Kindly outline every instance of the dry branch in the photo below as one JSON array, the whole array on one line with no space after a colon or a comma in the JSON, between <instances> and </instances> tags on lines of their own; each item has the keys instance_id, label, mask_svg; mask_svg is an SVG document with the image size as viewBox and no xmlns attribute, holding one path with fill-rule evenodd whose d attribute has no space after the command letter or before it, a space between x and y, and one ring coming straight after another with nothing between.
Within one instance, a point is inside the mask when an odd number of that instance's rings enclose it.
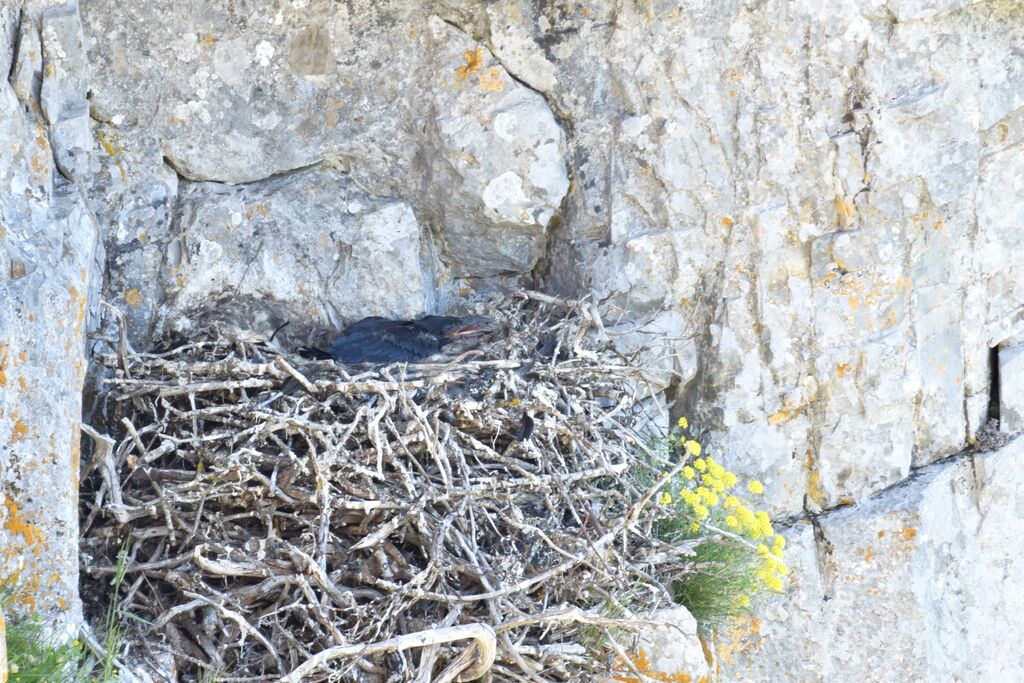
<instances>
[{"instance_id":1,"label":"dry branch","mask_svg":"<svg viewBox=\"0 0 1024 683\"><path fill-rule=\"evenodd\" d=\"M164 353L133 353L122 345L100 359L109 369L101 402L110 438L91 430L97 474L83 499L83 568L103 595L119 548L127 538L136 562L126 570L135 582L122 607L146 619L175 657L182 680L198 681L202 670L222 669L222 681L341 681L472 680L489 672L493 680L566 681L596 676L621 655L619 642L667 601L668 590L657 578L687 571L687 550L651 539L650 528L667 511L652 502L668 465L635 427L662 386L611 348L595 308L529 292L492 311L504 331L474 356L443 363L355 369L283 355L266 345L229 342L211 334ZM287 381L303 388L292 396L281 392Z\"/></svg>"}]
</instances>

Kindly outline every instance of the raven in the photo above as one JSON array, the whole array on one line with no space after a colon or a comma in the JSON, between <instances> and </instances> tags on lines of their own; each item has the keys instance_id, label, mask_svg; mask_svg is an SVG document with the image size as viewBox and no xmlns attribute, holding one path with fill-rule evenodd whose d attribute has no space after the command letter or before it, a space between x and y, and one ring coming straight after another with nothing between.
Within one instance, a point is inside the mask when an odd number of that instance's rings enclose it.
<instances>
[{"instance_id":1,"label":"raven","mask_svg":"<svg viewBox=\"0 0 1024 683\"><path fill-rule=\"evenodd\" d=\"M460 353L476 346L494 331L494 322L484 316L469 316L463 317L428 315L414 320L393 320L376 316L364 318L345 328L326 351L318 353L342 363L366 363L383 364L397 362L417 362L427 360L439 354Z\"/></svg>"}]
</instances>

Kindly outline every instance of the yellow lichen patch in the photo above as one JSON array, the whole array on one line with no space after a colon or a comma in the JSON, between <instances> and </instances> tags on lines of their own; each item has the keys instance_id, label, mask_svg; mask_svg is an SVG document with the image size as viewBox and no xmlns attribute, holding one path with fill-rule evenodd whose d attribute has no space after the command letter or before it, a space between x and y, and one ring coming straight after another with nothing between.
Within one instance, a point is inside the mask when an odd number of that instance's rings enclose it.
<instances>
[{"instance_id":1,"label":"yellow lichen patch","mask_svg":"<svg viewBox=\"0 0 1024 683\"><path fill-rule=\"evenodd\" d=\"M144 302L144 295L136 288L132 288L125 292L124 297L126 303L133 308L137 308Z\"/></svg>"},{"instance_id":2,"label":"yellow lichen patch","mask_svg":"<svg viewBox=\"0 0 1024 683\"><path fill-rule=\"evenodd\" d=\"M34 172L41 173L49 169L48 157L47 157L40 153L32 156L30 160L30 164Z\"/></svg>"},{"instance_id":3,"label":"yellow lichen patch","mask_svg":"<svg viewBox=\"0 0 1024 683\"><path fill-rule=\"evenodd\" d=\"M201 39L204 45L208 47L211 46L215 43L215 37L210 34L204 34Z\"/></svg>"},{"instance_id":4,"label":"yellow lichen patch","mask_svg":"<svg viewBox=\"0 0 1024 683\"><path fill-rule=\"evenodd\" d=\"M44 544L44 536L37 526L24 520L19 507L13 500L5 497L4 502L6 510L6 519L4 523L4 529L10 536L21 536L24 540L23 547L35 547L35 555L39 555ZM10 557L19 550L7 548L4 553L6 557Z\"/></svg>"},{"instance_id":5,"label":"yellow lichen patch","mask_svg":"<svg viewBox=\"0 0 1024 683\"><path fill-rule=\"evenodd\" d=\"M500 70L496 67L491 67L484 72L480 77L480 85L485 91L496 92L500 92L504 90L504 82Z\"/></svg>"},{"instance_id":6,"label":"yellow lichen patch","mask_svg":"<svg viewBox=\"0 0 1024 683\"><path fill-rule=\"evenodd\" d=\"M119 171L122 183L126 181L127 175L121 161L118 156L125 148L116 146L112 140L108 139L102 130L97 130L97 138L101 146L108 155L113 159L115 164Z\"/></svg>"},{"instance_id":7,"label":"yellow lichen patch","mask_svg":"<svg viewBox=\"0 0 1024 683\"><path fill-rule=\"evenodd\" d=\"M76 287L70 286L68 289L71 306L77 309L75 316L75 329L79 330L85 319L87 302Z\"/></svg>"},{"instance_id":8,"label":"yellow lichen patch","mask_svg":"<svg viewBox=\"0 0 1024 683\"><path fill-rule=\"evenodd\" d=\"M11 440L14 443L24 440L28 436L29 428L26 424L19 419L15 418L12 429Z\"/></svg>"},{"instance_id":9,"label":"yellow lichen patch","mask_svg":"<svg viewBox=\"0 0 1024 683\"><path fill-rule=\"evenodd\" d=\"M465 52L464 56L466 63L456 69L456 73L461 80L466 80L470 74L478 72L482 67L484 59L484 51L481 47L477 49Z\"/></svg>"},{"instance_id":10,"label":"yellow lichen patch","mask_svg":"<svg viewBox=\"0 0 1024 683\"><path fill-rule=\"evenodd\" d=\"M54 77L56 73L56 69L53 63L49 61L44 67L44 75L48 78Z\"/></svg>"},{"instance_id":11,"label":"yellow lichen patch","mask_svg":"<svg viewBox=\"0 0 1024 683\"><path fill-rule=\"evenodd\" d=\"M837 216L837 220L840 225L845 227L852 221L855 211L853 204L845 200L842 196L836 195L834 199Z\"/></svg>"},{"instance_id":12,"label":"yellow lichen patch","mask_svg":"<svg viewBox=\"0 0 1024 683\"><path fill-rule=\"evenodd\" d=\"M726 633L716 636L714 643L717 659L729 666L734 663L734 654L757 651L763 647L765 638L760 634L761 622L758 618L751 616L739 616L733 618Z\"/></svg>"},{"instance_id":13,"label":"yellow lichen patch","mask_svg":"<svg viewBox=\"0 0 1024 683\"><path fill-rule=\"evenodd\" d=\"M768 423L773 426L786 423L795 418L799 413L799 407L795 408L785 408L778 411L768 417Z\"/></svg>"},{"instance_id":14,"label":"yellow lichen patch","mask_svg":"<svg viewBox=\"0 0 1024 683\"><path fill-rule=\"evenodd\" d=\"M813 453L808 449L805 456L804 466L807 472L807 477L806 494L809 499L818 506L822 508L827 507L827 498L821 484L821 479Z\"/></svg>"},{"instance_id":15,"label":"yellow lichen patch","mask_svg":"<svg viewBox=\"0 0 1024 683\"><path fill-rule=\"evenodd\" d=\"M453 152L449 154L449 158L455 160L464 162L469 165L479 165L478 159L470 153L466 152Z\"/></svg>"}]
</instances>

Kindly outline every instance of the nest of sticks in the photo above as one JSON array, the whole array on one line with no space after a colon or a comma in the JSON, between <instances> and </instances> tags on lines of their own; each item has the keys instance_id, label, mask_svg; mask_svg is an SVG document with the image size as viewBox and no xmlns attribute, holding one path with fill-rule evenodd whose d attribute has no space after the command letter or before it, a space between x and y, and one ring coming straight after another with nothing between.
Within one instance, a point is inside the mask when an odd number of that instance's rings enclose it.
<instances>
[{"instance_id":1,"label":"nest of sticks","mask_svg":"<svg viewBox=\"0 0 1024 683\"><path fill-rule=\"evenodd\" d=\"M671 605L669 586L687 567L687 545L658 541L653 527L670 512L655 502L665 472L680 469L637 430L638 421L663 387L614 347L592 307L525 292L489 313L504 329L489 345L446 364L397 365L360 369L323 361L288 360L265 343L229 341L217 334L203 335L164 353L132 353L124 347L99 359L110 371L97 405L103 430L86 429L93 438L92 472L82 493L82 581L106 602L120 551L128 555L117 606L144 621L137 641L153 654L173 655L179 679L196 681L213 672L219 681L557 681L598 679L616 666L630 670L630 637L659 608ZM280 391L288 382L304 387L292 396Z\"/></svg>"}]
</instances>

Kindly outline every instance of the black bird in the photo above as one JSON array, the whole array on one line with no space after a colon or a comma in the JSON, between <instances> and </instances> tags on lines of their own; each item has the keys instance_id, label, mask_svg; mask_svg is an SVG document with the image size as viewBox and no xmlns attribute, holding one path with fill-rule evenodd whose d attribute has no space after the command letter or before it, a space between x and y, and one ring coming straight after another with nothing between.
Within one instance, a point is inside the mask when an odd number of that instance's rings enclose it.
<instances>
[{"instance_id":1,"label":"black bird","mask_svg":"<svg viewBox=\"0 0 1024 683\"><path fill-rule=\"evenodd\" d=\"M369 363L382 364L396 362L420 362L442 353L447 355L460 353L475 347L494 331L494 322L484 316L468 316L464 317L428 315L414 320L393 320L375 316L361 319L343 330L326 352L320 352L341 363Z\"/></svg>"}]
</instances>

